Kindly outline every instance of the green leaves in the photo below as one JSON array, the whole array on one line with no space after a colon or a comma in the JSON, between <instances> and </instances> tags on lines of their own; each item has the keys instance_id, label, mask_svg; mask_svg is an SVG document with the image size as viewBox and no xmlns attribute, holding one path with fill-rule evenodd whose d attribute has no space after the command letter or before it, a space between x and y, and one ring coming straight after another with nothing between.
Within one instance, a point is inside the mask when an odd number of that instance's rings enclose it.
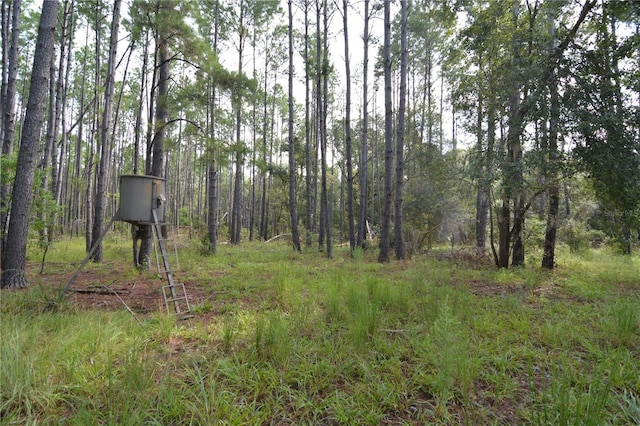
<instances>
[{"instance_id":1,"label":"green leaves","mask_svg":"<svg viewBox=\"0 0 640 426\"><path fill-rule=\"evenodd\" d=\"M640 126L632 99L628 94L638 86L637 76L629 61L634 52L627 47L636 44L636 35L619 36L613 29L620 25L619 18L637 20L625 7L606 7L600 19L593 22L594 35L598 43L574 48L577 59L577 65L571 75L573 81L566 95L567 107L577 139L577 145L574 151L584 172L592 179L597 196L607 211L611 221L617 224L613 233L622 238L640 220L640 141L637 136Z\"/></svg>"}]
</instances>

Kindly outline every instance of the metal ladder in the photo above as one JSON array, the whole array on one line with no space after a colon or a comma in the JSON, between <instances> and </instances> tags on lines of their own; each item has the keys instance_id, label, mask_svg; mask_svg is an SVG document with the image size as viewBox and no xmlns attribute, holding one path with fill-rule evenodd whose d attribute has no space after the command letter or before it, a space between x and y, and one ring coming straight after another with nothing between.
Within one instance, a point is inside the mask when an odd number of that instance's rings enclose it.
<instances>
[{"instance_id":1,"label":"metal ladder","mask_svg":"<svg viewBox=\"0 0 640 426\"><path fill-rule=\"evenodd\" d=\"M183 283L174 283L173 277L173 273L170 267L168 259L169 255L167 251L166 243L172 239L162 237L162 224L158 220L156 209L152 209L152 213L154 222L152 227L155 240L159 249L163 261L164 271L168 284L162 287L162 292L164 303L168 313L171 314L170 304L173 304L173 313L181 318L191 318L190 312L191 310L189 303L185 287Z\"/></svg>"}]
</instances>

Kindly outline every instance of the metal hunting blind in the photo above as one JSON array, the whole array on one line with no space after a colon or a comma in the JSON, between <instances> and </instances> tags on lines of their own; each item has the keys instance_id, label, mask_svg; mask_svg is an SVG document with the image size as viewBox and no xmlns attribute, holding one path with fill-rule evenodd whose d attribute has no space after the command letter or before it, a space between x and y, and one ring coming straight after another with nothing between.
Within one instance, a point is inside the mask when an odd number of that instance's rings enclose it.
<instances>
[{"instance_id":1,"label":"metal hunting blind","mask_svg":"<svg viewBox=\"0 0 640 426\"><path fill-rule=\"evenodd\" d=\"M156 223L153 216L154 209L157 217L157 222L164 223L166 214L166 180L155 176L139 175L120 175L120 203L118 212L116 216L116 220L127 222L136 225L150 225Z\"/></svg>"},{"instance_id":2,"label":"metal hunting blind","mask_svg":"<svg viewBox=\"0 0 640 426\"><path fill-rule=\"evenodd\" d=\"M169 314L172 310L182 318L190 317L190 307L184 283L174 283L173 274L168 258L172 255L167 249L167 243L172 241L170 238L163 236L162 227L166 225L166 180L160 177L145 175L120 175L120 194L119 207L99 238L95 241L87 256L61 293L62 298L74 281L80 271L92 255L110 228L114 221L124 221L136 226L145 225L151 226L154 243L154 247L159 248L160 255L156 252L156 260L159 272L165 273L168 283L162 287L164 303ZM159 258L161 256L164 270L160 271ZM174 245L174 256L177 264L177 252Z\"/></svg>"}]
</instances>

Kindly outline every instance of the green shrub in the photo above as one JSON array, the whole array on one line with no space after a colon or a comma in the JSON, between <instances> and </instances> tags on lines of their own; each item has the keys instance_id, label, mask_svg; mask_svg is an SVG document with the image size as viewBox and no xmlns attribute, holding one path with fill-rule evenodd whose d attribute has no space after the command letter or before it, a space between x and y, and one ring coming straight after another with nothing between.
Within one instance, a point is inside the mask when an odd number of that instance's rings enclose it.
<instances>
[{"instance_id":1,"label":"green shrub","mask_svg":"<svg viewBox=\"0 0 640 426\"><path fill-rule=\"evenodd\" d=\"M577 252L589 246L589 234L584 225L572 219L565 222L565 223L560 229L559 234L561 241L567 244L572 252Z\"/></svg>"}]
</instances>

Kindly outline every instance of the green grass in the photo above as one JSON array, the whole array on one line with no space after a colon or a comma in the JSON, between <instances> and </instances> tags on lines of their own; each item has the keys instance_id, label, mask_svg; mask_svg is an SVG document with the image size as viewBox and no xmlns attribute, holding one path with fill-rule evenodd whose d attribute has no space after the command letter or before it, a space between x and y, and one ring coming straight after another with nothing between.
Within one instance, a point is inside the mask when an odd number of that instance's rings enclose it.
<instances>
[{"instance_id":1,"label":"green grass","mask_svg":"<svg viewBox=\"0 0 640 426\"><path fill-rule=\"evenodd\" d=\"M339 248L331 260L313 251L293 253L287 243L245 243L239 246L220 245L216 256L201 256L196 245L180 250L181 276L197 287L203 299L194 304L196 317L183 323L161 314L138 315L142 325L125 311L80 310L68 302L51 309L50 300L60 277L69 276L83 257L83 240L57 242L49 251L44 275L34 276L29 291L0 291L0 424L264 424L532 424L536 425L637 424L640 417L640 260L637 255L623 258L605 250L572 254L560 249L557 271L544 271L535 266L505 270L467 265L464 260L437 260L435 256L416 256L410 261L379 265L372 251L359 251L353 260ZM126 278L138 273L126 266L129 242L121 238L105 244L105 265L88 264L93 274L105 274L117 264ZM37 252L29 258L38 263Z\"/></svg>"}]
</instances>

